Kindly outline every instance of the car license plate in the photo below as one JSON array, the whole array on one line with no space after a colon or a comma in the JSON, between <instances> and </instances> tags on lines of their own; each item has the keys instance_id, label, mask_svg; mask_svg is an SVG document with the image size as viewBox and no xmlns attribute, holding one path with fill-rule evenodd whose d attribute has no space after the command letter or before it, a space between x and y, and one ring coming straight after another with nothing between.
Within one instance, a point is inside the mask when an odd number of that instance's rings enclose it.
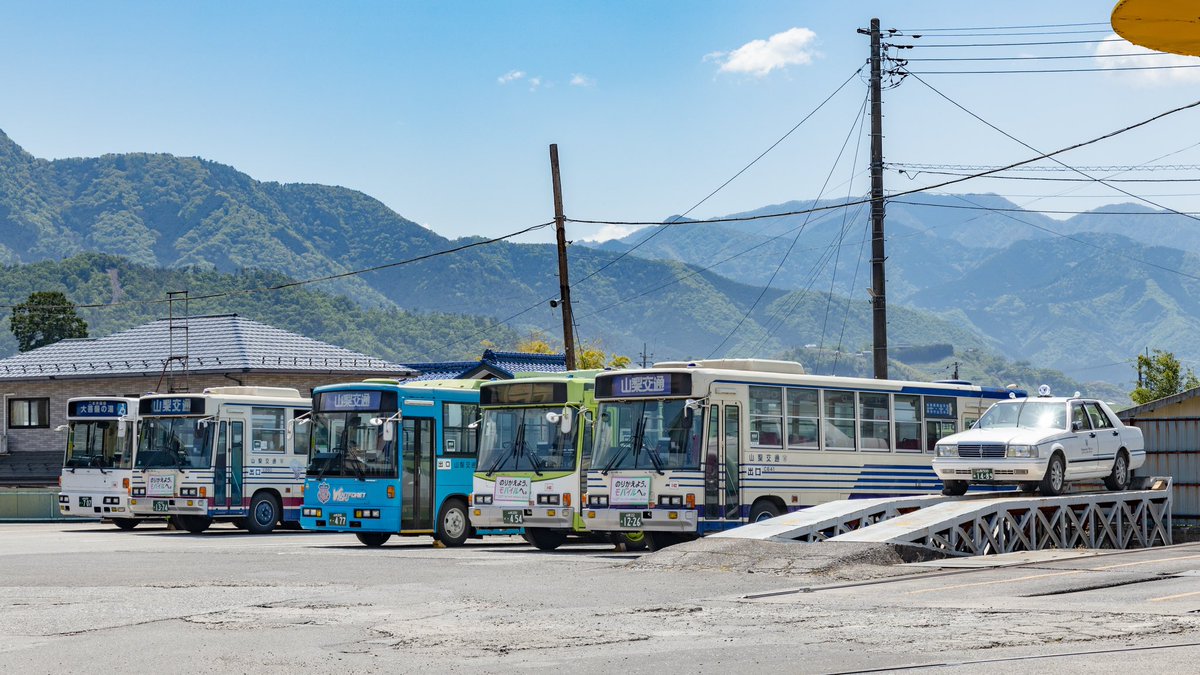
<instances>
[{"instance_id":1,"label":"car license plate","mask_svg":"<svg viewBox=\"0 0 1200 675\"><path fill-rule=\"evenodd\" d=\"M152 510L155 512L167 512L168 510L169 504L167 500L154 500Z\"/></svg>"},{"instance_id":2,"label":"car license plate","mask_svg":"<svg viewBox=\"0 0 1200 675\"><path fill-rule=\"evenodd\" d=\"M993 469L972 469L972 480L987 481L993 480Z\"/></svg>"},{"instance_id":3,"label":"car license plate","mask_svg":"<svg viewBox=\"0 0 1200 675\"><path fill-rule=\"evenodd\" d=\"M92 507L92 498L89 496L81 496L79 499L79 507Z\"/></svg>"},{"instance_id":4,"label":"car license plate","mask_svg":"<svg viewBox=\"0 0 1200 675\"><path fill-rule=\"evenodd\" d=\"M519 510L502 510L502 522L505 524L519 525L523 524L523 511Z\"/></svg>"},{"instance_id":5,"label":"car license plate","mask_svg":"<svg viewBox=\"0 0 1200 675\"><path fill-rule=\"evenodd\" d=\"M334 513L330 515L330 525L335 526L345 526L347 522L346 514L342 513Z\"/></svg>"},{"instance_id":6,"label":"car license plate","mask_svg":"<svg viewBox=\"0 0 1200 675\"><path fill-rule=\"evenodd\" d=\"M642 527L642 515L638 512L621 512L619 515L619 527L638 528Z\"/></svg>"}]
</instances>

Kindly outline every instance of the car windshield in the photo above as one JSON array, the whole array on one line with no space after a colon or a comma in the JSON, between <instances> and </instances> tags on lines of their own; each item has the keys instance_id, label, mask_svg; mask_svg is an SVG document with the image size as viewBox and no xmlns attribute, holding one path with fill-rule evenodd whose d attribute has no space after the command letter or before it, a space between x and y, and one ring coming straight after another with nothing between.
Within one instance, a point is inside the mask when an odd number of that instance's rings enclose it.
<instances>
[{"instance_id":1,"label":"car windshield","mask_svg":"<svg viewBox=\"0 0 1200 675\"><path fill-rule=\"evenodd\" d=\"M689 408L682 399L605 403L600 406L594 452L591 468L606 471L616 469L699 469L703 423L703 413Z\"/></svg>"},{"instance_id":2,"label":"car windshield","mask_svg":"<svg viewBox=\"0 0 1200 675\"><path fill-rule=\"evenodd\" d=\"M395 435L389 440L384 439L385 424L395 431L394 411L372 412L355 411L351 412L314 412L311 417L312 430L309 454L308 475L315 477L395 478L397 464Z\"/></svg>"},{"instance_id":3,"label":"car windshield","mask_svg":"<svg viewBox=\"0 0 1200 675\"><path fill-rule=\"evenodd\" d=\"M143 419L135 464L135 468L165 468L188 469L209 468L212 462L212 436L215 425L210 423L211 418L187 417L152 418Z\"/></svg>"},{"instance_id":4,"label":"car windshield","mask_svg":"<svg viewBox=\"0 0 1200 675\"><path fill-rule=\"evenodd\" d=\"M119 427L129 422L113 420L70 421L69 426L64 467L75 468L128 469L131 465L132 446L134 434L128 425L124 437L118 434Z\"/></svg>"},{"instance_id":5,"label":"car windshield","mask_svg":"<svg viewBox=\"0 0 1200 675\"><path fill-rule=\"evenodd\" d=\"M1029 400L999 402L993 405L976 423L976 428L984 429L1001 428L1021 428L1066 430L1066 405L1060 402L1041 402Z\"/></svg>"},{"instance_id":6,"label":"car windshield","mask_svg":"<svg viewBox=\"0 0 1200 675\"><path fill-rule=\"evenodd\" d=\"M575 471L577 455L575 439L581 422L576 410L571 412L573 422L569 431L563 434L560 422L551 422L547 417L548 413L562 414L562 407L532 407L526 408L484 409L483 414L483 432L477 470L492 473L499 471Z\"/></svg>"}]
</instances>

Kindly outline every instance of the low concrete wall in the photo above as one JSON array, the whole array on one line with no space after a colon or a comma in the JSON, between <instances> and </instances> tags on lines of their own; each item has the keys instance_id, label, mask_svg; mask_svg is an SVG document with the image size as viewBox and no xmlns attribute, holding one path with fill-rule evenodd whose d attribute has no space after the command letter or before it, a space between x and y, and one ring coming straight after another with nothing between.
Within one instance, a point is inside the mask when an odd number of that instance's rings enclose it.
<instances>
[{"instance_id":1,"label":"low concrete wall","mask_svg":"<svg viewBox=\"0 0 1200 675\"><path fill-rule=\"evenodd\" d=\"M68 520L60 514L57 503L58 488L0 488L0 521L47 521Z\"/></svg>"}]
</instances>

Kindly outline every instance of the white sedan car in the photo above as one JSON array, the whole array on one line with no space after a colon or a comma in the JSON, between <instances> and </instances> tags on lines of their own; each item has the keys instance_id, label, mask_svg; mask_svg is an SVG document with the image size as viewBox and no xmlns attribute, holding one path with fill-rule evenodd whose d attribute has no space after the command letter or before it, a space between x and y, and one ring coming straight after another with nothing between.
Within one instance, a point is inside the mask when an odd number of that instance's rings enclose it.
<instances>
[{"instance_id":1,"label":"white sedan car","mask_svg":"<svg viewBox=\"0 0 1200 675\"><path fill-rule=\"evenodd\" d=\"M1115 491L1127 489L1133 471L1144 464L1145 452L1141 430L1123 424L1104 402L1088 398L1040 396L1003 401L994 404L971 429L939 440L934 450L933 469L944 485L944 494L963 495L971 484L1003 485L1015 484L1028 493L1039 489L1043 495L1061 495L1068 481L1102 477L1107 488Z\"/></svg>"}]
</instances>

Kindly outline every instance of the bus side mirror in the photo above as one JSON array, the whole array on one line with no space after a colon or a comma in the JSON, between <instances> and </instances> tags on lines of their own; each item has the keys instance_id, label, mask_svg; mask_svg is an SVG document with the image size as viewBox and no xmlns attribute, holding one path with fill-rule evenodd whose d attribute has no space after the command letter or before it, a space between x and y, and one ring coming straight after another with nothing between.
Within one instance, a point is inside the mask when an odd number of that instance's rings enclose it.
<instances>
[{"instance_id":1,"label":"bus side mirror","mask_svg":"<svg viewBox=\"0 0 1200 675\"><path fill-rule=\"evenodd\" d=\"M394 440L395 434L395 425L390 422L384 424L382 428L382 435L384 442L390 442Z\"/></svg>"},{"instance_id":2,"label":"bus side mirror","mask_svg":"<svg viewBox=\"0 0 1200 675\"><path fill-rule=\"evenodd\" d=\"M564 407L560 417L560 430L563 436L571 432L574 422L574 410L569 407Z\"/></svg>"},{"instance_id":3,"label":"bus side mirror","mask_svg":"<svg viewBox=\"0 0 1200 675\"><path fill-rule=\"evenodd\" d=\"M124 438L127 434L127 427L126 423L122 420L117 420L117 434L118 438Z\"/></svg>"}]
</instances>

